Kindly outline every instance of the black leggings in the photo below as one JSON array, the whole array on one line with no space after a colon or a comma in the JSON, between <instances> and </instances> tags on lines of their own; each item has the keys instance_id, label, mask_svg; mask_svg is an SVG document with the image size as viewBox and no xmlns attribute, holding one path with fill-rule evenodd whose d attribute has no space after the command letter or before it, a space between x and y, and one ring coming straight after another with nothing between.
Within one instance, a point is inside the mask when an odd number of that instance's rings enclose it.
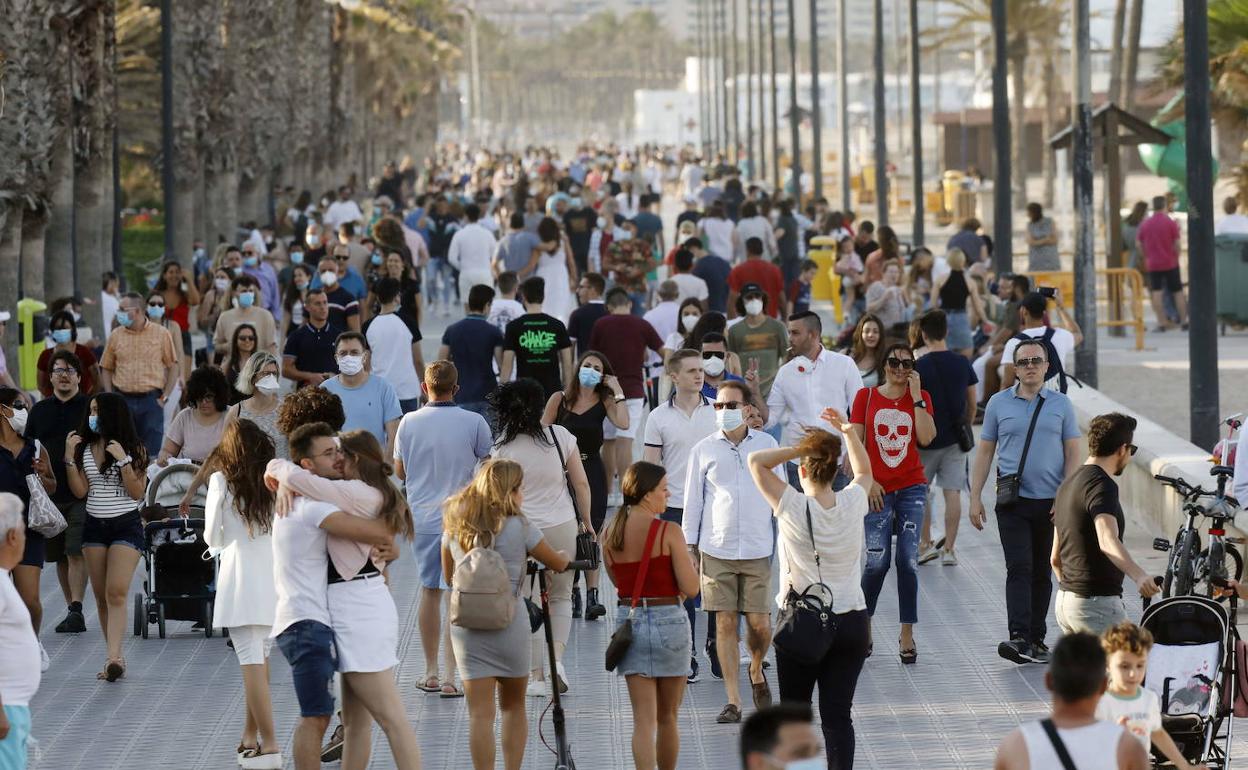
<instances>
[{"instance_id":1,"label":"black leggings","mask_svg":"<svg viewBox=\"0 0 1248 770\"><path fill-rule=\"evenodd\" d=\"M868 649L868 615L864 609L837 615L839 626L835 641L821 662L812 666L797 662L776 649L776 661L780 701L810 704L816 684L819 691L819 711L829 770L852 770L855 748L855 739L851 714L854 692Z\"/></svg>"}]
</instances>

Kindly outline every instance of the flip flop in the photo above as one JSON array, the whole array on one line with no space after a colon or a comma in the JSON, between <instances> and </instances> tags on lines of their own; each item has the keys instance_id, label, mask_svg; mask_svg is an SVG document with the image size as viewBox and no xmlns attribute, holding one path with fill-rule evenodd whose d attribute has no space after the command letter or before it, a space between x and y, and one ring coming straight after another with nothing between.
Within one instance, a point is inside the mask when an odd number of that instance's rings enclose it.
<instances>
[{"instance_id":1,"label":"flip flop","mask_svg":"<svg viewBox=\"0 0 1248 770\"><path fill-rule=\"evenodd\" d=\"M428 675L416 684L417 689L427 693L440 693L441 687L439 677L435 675Z\"/></svg>"},{"instance_id":2,"label":"flip flop","mask_svg":"<svg viewBox=\"0 0 1248 770\"><path fill-rule=\"evenodd\" d=\"M464 692L452 682L442 683L439 694L439 697L447 699L460 698L464 697Z\"/></svg>"}]
</instances>

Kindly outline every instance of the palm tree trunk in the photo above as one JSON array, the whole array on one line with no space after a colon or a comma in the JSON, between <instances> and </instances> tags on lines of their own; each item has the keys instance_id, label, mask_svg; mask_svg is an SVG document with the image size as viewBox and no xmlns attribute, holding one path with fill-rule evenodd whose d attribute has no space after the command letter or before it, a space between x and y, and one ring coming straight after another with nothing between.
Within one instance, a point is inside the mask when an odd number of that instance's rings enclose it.
<instances>
[{"instance_id":1,"label":"palm tree trunk","mask_svg":"<svg viewBox=\"0 0 1248 770\"><path fill-rule=\"evenodd\" d=\"M49 296L45 288L45 240L48 222L48 210L45 205L34 209L27 208L23 213L21 225L21 291L23 296L37 299L47 302L57 295Z\"/></svg>"},{"instance_id":2,"label":"palm tree trunk","mask_svg":"<svg viewBox=\"0 0 1248 770\"><path fill-rule=\"evenodd\" d=\"M15 310L18 297L19 270L24 206L19 200L0 207L0 308ZM14 333L6 334L1 341L11 374L17 374L17 324L12 324Z\"/></svg>"},{"instance_id":3,"label":"palm tree trunk","mask_svg":"<svg viewBox=\"0 0 1248 770\"><path fill-rule=\"evenodd\" d=\"M1126 49L1123 75L1125 95L1124 101L1126 111L1133 112L1136 102L1136 91L1143 8L1144 0L1132 0L1132 4L1126 42Z\"/></svg>"},{"instance_id":4,"label":"palm tree trunk","mask_svg":"<svg viewBox=\"0 0 1248 770\"><path fill-rule=\"evenodd\" d=\"M1028 172L1027 153L1025 148L1026 124L1025 76L1024 71L1026 64L1025 54L1013 53L1009 60L1011 70L1012 104L1014 111L1012 122L1011 155L1013 195L1014 206L1017 208L1026 202L1026 184Z\"/></svg>"},{"instance_id":5,"label":"palm tree trunk","mask_svg":"<svg viewBox=\"0 0 1248 770\"><path fill-rule=\"evenodd\" d=\"M1052 209L1055 201L1056 152L1048 141L1055 131L1057 122L1057 106L1059 95L1054 51L1052 46L1046 46L1044 53L1043 76L1044 83L1043 146L1043 204L1046 209Z\"/></svg>"},{"instance_id":6,"label":"palm tree trunk","mask_svg":"<svg viewBox=\"0 0 1248 770\"><path fill-rule=\"evenodd\" d=\"M1113 20L1111 46L1110 79L1108 89L1108 100L1121 106L1122 100L1123 44L1123 37L1127 7L1127 0L1116 0Z\"/></svg>"},{"instance_id":7,"label":"palm tree trunk","mask_svg":"<svg viewBox=\"0 0 1248 770\"><path fill-rule=\"evenodd\" d=\"M71 267L73 252L73 185L73 158L70 132L64 131L60 141L55 144L50 164L51 190L49 206L49 218L44 248L49 258L45 262L44 278L47 295L51 298L72 295L76 290L86 292L84 287L74 285L75 272Z\"/></svg>"}]
</instances>

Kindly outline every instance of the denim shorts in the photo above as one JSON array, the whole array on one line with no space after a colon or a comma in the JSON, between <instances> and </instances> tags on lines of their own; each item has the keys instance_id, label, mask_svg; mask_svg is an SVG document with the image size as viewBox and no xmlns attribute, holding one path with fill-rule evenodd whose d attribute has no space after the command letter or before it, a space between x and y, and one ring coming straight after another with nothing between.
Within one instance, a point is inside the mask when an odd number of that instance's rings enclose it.
<instances>
[{"instance_id":1,"label":"denim shorts","mask_svg":"<svg viewBox=\"0 0 1248 770\"><path fill-rule=\"evenodd\" d=\"M28 752L28 746L31 729L31 715L28 705L5 705L3 709L10 726L9 732L5 738L0 741L0 768L7 770L11 768L22 769L27 768Z\"/></svg>"},{"instance_id":2,"label":"denim shorts","mask_svg":"<svg viewBox=\"0 0 1248 770\"><path fill-rule=\"evenodd\" d=\"M634 612L632 625L633 641L615 671L620 676L639 675L651 678L687 676L689 671L692 646L688 617L685 608L680 604L650 607L646 607L639 604ZM627 607L619 607L619 627L629 615Z\"/></svg>"},{"instance_id":3,"label":"denim shorts","mask_svg":"<svg viewBox=\"0 0 1248 770\"><path fill-rule=\"evenodd\" d=\"M101 518L88 514L83 528L82 543L83 547L108 547L115 544L127 545L141 552L144 550L144 534L142 520L139 511L135 511L110 518Z\"/></svg>"},{"instance_id":4,"label":"denim shorts","mask_svg":"<svg viewBox=\"0 0 1248 770\"><path fill-rule=\"evenodd\" d=\"M332 627L313 620L301 620L289 626L276 637L276 642L290 665L294 685L302 717L331 716L334 711L334 700L331 687L333 676L337 669L337 660Z\"/></svg>"},{"instance_id":5,"label":"denim shorts","mask_svg":"<svg viewBox=\"0 0 1248 770\"><path fill-rule=\"evenodd\" d=\"M442 534L416 534L413 539L412 551L419 567L420 585L425 588L445 590L449 588L444 579L441 557Z\"/></svg>"}]
</instances>

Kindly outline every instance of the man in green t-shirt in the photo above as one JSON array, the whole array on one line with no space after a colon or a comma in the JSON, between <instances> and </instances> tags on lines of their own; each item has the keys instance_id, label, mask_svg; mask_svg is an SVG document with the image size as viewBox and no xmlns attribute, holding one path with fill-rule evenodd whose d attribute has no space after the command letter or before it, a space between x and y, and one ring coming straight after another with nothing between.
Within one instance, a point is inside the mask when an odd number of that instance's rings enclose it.
<instances>
[{"instance_id":1,"label":"man in green t-shirt","mask_svg":"<svg viewBox=\"0 0 1248 770\"><path fill-rule=\"evenodd\" d=\"M785 359L788 343L787 333L783 323L765 314L768 298L766 293L757 283L749 283L742 286L737 311L742 320L730 326L727 331L728 349L738 355L747 371L757 366L758 390L764 400L768 395L777 372Z\"/></svg>"}]
</instances>

